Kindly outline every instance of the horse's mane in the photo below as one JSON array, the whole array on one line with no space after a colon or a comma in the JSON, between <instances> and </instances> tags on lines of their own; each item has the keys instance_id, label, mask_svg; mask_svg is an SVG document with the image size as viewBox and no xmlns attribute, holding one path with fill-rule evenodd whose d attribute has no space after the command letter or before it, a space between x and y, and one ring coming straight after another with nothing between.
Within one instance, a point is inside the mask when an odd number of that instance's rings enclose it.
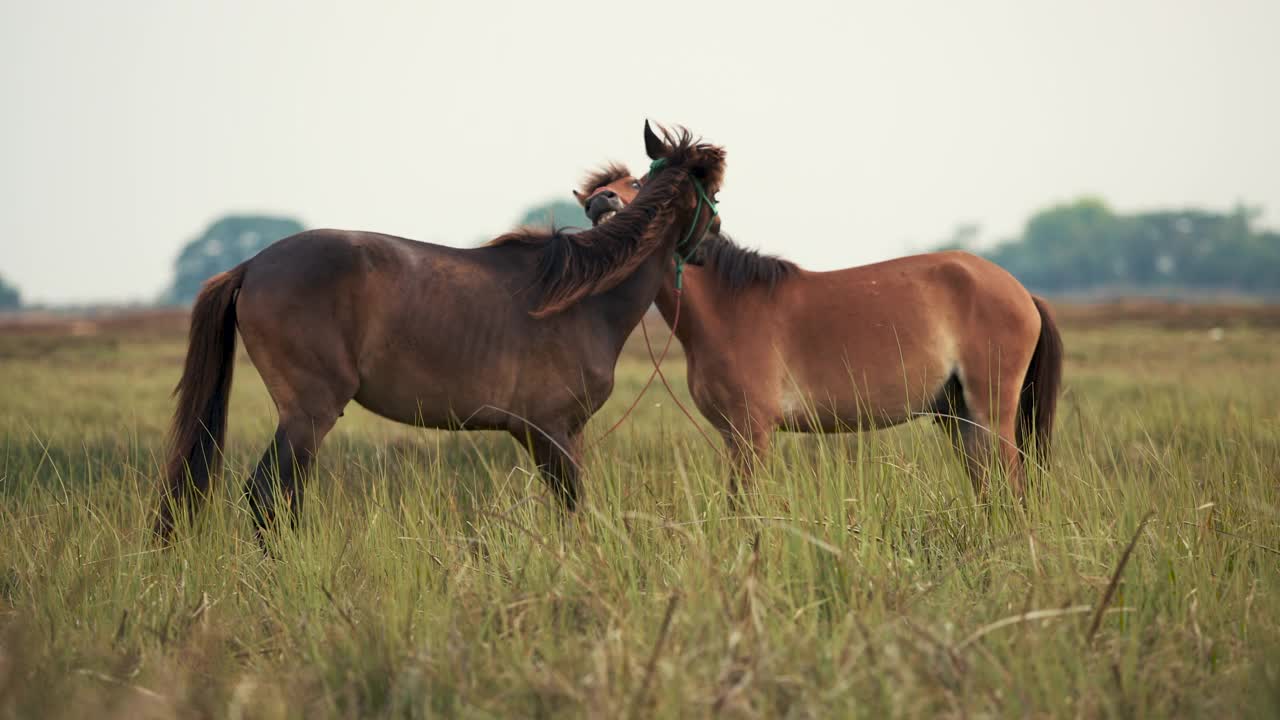
<instances>
[{"instance_id":1,"label":"horse's mane","mask_svg":"<svg viewBox=\"0 0 1280 720\"><path fill-rule=\"evenodd\" d=\"M551 229L523 228L501 236L486 244L492 248L518 244L540 249L535 282L538 299L531 314L538 319L557 313L586 297L611 289L627 277L663 243L666 228L673 220L672 202L676 197L685 172L662 172L642 190L635 200L606 223L590 229L570 233L556 227Z\"/></svg>"},{"instance_id":2,"label":"horse's mane","mask_svg":"<svg viewBox=\"0 0 1280 720\"><path fill-rule=\"evenodd\" d=\"M725 234L718 233L706 236L700 249L706 266L726 289L734 293L753 285L764 284L771 291L778 282L797 272L800 268L794 263L774 255L763 254L757 250L741 247Z\"/></svg>"},{"instance_id":3,"label":"horse's mane","mask_svg":"<svg viewBox=\"0 0 1280 720\"><path fill-rule=\"evenodd\" d=\"M620 180L631 177L631 173L627 167L618 163L608 163L585 177L579 188L579 195L584 198L588 197L596 190Z\"/></svg>"},{"instance_id":4,"label":"horse's mane","mask_svg":"<svg viewBox=\"0 0 1280 720\"><path fill-rule=\"evenodd\" d=\"M765 284L770 291L783 279L797 272L799 268L795 263L777 256L764 254L756 250L742 247L724 233L706 236L701 250L706 264L722 285L733 293L758 284ZM626 166L616 163L608 163L587 176L580 186L579 192L584 198L603 186L634 176ZM608 225L616 221L616 217L603 225Z\"/></svg>"},{"instance_id":5,"label":"horse's mane","mask_svg":"<svg viewBox=\"0 0 1280 720\"><path fill-rule=\"evenodd\" d=\"M538 319L558 313L584 298L610 290L632 274L665 240L666 232L676 216L675 201L685 178L691 175L701 180L712 194L722 184L724 169L724 152L721 148L699 142L685 128L661 129L666 169L646 182L634 200L607 222L591 229L569 233L561 229L541 230L534 228L524 228L489 241L488 247L501 247L516 244L535 247L540 251L535 281L538 298L531 315ZM611 166L600 172L612 174L623 168Z\"/></svg>"}]
</instances>

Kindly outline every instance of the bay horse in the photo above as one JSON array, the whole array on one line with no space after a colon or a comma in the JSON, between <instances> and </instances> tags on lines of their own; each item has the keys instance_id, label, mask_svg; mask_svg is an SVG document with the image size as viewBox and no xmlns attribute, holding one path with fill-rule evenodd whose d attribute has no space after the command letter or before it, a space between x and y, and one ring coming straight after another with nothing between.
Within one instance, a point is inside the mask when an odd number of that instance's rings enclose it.
<instances>
[{"instance_id":1,"label":"bay horse","mask_svg":"<svg viewBox=\"0 0 1280 720\"><path fill-rule=\"evenodd\" d=\"M1062 378L1063 344L1049 307L998 265L964 251L936 252L828 272L808 271L784 259L743 248L715 228L692 252L681 296L673 276L667 275L655 301L668 326L680 314L673 330L685 350L689 391L700 412L721 433L731 452L730 496L768 452L773 431L832 432L889 427L927 414L944 426L962 457L978 498L986 500L993 442L1015 497L1024 498L1024 457L1047 458ZM648 178L637 179L622 165L610 165L589 176L574 194L595 226L608 227L642 193Z\"/></svg>"},{"instance_id":2,"label":"bay horse","mask_svg":"<svg viewBox=\"0 0 1280 720\"><path fill-rule=\"evenodd\" d=\"M171 536L177 511L196 512L220 466L237 331L280 414L273 441L245 486L259 542L274 523L274 491L278 484L296 523L306 471L322 441L351 400L388 419L429 428L507 431L530 451L541 474L568 512L582 499L578 460L581 428L612 392L616 362L624 343L651 304L670 268L670 257L712 223L713 213L701 200L718 192L726 166L724 149L694 139L685 129L661 130L661 138L645 123L645 152L663 167L609 224L576 233L524 228L472 249L456 249L371 232L312 230L282 239L240 265L207 281L195 302L171 438L162 496L154 530L163 542Z\"/></svg>"}]
</instances>

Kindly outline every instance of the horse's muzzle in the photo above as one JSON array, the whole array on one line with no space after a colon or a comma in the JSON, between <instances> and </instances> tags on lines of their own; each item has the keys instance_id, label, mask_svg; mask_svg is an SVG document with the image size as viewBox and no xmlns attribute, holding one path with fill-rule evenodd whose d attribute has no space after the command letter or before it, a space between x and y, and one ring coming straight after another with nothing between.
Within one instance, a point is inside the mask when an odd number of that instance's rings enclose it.
<instances>
[{"instance_id":1,"label":"horse's muzzle","mask_svg":"<svg viewBox=\"0 0 1280 720\"><path fill-rule=\"evenodd\" d=\"M616 213L623 209L624 204L615 192L608 190L603 190L590 197L585 206L585 213L594 226L600 224Z\"/></svg>"}]
</instances>

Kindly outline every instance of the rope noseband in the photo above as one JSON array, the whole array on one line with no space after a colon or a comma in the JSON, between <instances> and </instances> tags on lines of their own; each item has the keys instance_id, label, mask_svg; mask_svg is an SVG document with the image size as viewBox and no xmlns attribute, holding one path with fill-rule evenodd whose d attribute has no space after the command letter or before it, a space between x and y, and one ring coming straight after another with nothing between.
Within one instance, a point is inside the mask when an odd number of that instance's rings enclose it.
<instances>
[{"instance_id":1,"label":"rope noseband","mask_svg":"<svg viewBox=\"0 0 1280 720\"><path fill-rule=\"evenodd\" d=\"M694 254L705 238L711 224L710 218L697 241L687 254L681 254L681 247L686 246L696 230L704 203L710 209L712 219L718 215L718 205L708 197L702 184L699 179L690 175L698 196L698 200L693 219L684 237L674 250L675 270L675 288L678 294L682 291L683 275L685 265ZM667 158L659 158L652 161L649 172L650 176L656 175L659 171L668 166Z\"/></svg>"}]
</instances>

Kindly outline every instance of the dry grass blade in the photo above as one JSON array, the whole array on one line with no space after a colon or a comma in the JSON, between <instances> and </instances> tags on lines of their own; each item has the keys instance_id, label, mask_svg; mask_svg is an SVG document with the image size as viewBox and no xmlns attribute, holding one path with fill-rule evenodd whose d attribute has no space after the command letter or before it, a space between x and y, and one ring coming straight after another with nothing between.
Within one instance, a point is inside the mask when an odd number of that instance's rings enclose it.
<instances>
[{"instance_id":1,"label":"dry grass blade","mask_svg":"<svg viewBox=\"0 0 1280 720\"><path fill-rule=\"evenodd\" d=\"M1003 618L980 628L954 647L955 651L962 650L988 634L1001 628L1021 623L1058 617L1086 613L1094 608L1089 605L1078 605L1059 609L1039 610L1031 611Z\"/></svg>"},{"instance_id":2,"label":"dry grass blade","mask_svg":"<svg viewBox=\"0 0 1280 720\"><path fill-rule=\"evenodd\" d=\"M357 624L353 616L344 608L338 602L335 597L326 585L322 584L320 588L323 594L330 603L337 611L343 620L353 631L358 629Z\"/></svg>"},{"instance_id":3,"label":"dry grass blade","mask_svg":"<svg viewBox=\"0 0 1280 720\"><path fill-rule=\"evenodd\" d=\"M149 689L92 669L83 668L74 670L77 674L93 678L97 680L131 690L146 698L167 704L169 702L168 698L159 693Z\"/></svg>"},{"instance_id":4,"label":"dry grass blade","mask_svg":"<svg viewBox=\"0 0 1280 720\"><path fill-rule=\"evenodd\" d=\"M1120 579L1138 539L1149 520L1153 517L1154 513L1149 511L1140 523L1119 561L1107 587L1097 606L1086 637L1086 644L1091 643L1100 625L1106 610L1113 598Z\"/></svg>"},{"instance_id":5,"label":"dry grass blade","mask_svg":"<svg viewBox=\"0 0 1280 720\"><path fill-rule=\"evenodd\" d=\"M641 685L632 700L629 716L633 718L639 717L641 709L644 705L656 671L656 666L665 643L679 598L678 594L673 593L669 600L659 634L646 667L645 675Z\"/></svg>"},{"instance_id":6,"label":"dry grass blade","mask_svg":"<svg viewBox=\"0 0 1280 720\"><path fill-rule=\"evenodd\" d=\"M1273 554L1280 555L1280 549L1273 548L1253 541L1245 537L1208 525L1209 530L1220 535L1238 540L1247 544L1259 550ZM1194 527L1202 527L1199 524L1186 521L1182 521L1182 525L1188 525Z\"/></svg>"}]
</instances>

